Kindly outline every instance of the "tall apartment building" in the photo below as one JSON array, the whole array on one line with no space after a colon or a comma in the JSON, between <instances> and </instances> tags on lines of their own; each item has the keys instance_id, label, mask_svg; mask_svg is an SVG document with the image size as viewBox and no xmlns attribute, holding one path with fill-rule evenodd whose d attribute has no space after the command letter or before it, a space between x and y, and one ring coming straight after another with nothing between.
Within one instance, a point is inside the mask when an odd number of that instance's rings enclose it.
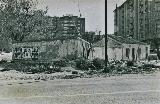
<instances>
[{"instance_id":1,"label":"tall apartment building","mask_svg":"<svg viewBox=\"0 0 160 104\"><path fill-rule=\"evenodd\" d=\"M23 38L23 41L27 41L42 40L54 39L59 38L63 39L64 37L64 39L72 37L72 38L75 37L83 37L81 36L85 35L85 18L81 18L77 16L69 15L65 16L59 17L44 16L41 20L40 19L34 27L33 29L33 33L31 33L31 35L26 36L24 40ZM32 35L33 34L35 35Z\"/></svg>"},{"instance_id":2,"label":"tall apartment building","mask_svg":"<svg viewBox=\"0 0 160 104\"><path fill-rule=\"evenodd\" d=\"M77 16L69 15L61 17L60 18L59 23L61 24L61 28L62 36L75 36L76 35L81 37L82 36L85 34L85 18L81 18Z\"/></svg>"},{"instance_id":3,"label":"tall apartment building","mask_svg":"<svg viewBox=\"0 0 160 104\"><path fill-rule=\"evenodd\" d=\"M155 21L151 23L155 24L153 26L155 30L154 29L155 33L154 33L156 37L160 38L160 0L154 0L153 4L154 8L153 11L154 9L152 16L152 21Z\"/></svg>"},{"instance_id":4,"label":"tall apartment building","mask_svg":"<svg viewBox=\"0 0 160 104\"><path fill-rule=\"evenodd\" d=\"M131 37L138 40L143 41L150 40L154 38L152 37L158 37L160 38L160 17L160 0L126 0L121 6L117 7L116 8L114 11L114 19L115 35L119 35L125 37Z\"/></svg>"}]
</instances>

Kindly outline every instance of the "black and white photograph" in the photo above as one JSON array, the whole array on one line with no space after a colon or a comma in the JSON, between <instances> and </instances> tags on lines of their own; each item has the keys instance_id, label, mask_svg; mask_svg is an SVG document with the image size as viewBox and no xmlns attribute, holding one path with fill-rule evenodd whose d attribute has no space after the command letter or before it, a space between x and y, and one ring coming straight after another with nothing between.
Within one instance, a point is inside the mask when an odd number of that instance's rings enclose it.
<instances>
[{"instance_id":1,"label":"black and white photograph","mask_svg":"<svg viewBox=\"0 0 160 104\"><path fill-rule=\"evenodd\" d=\"M0 104L160 104L160 0L0 0Z\"/></svg>"}]
</instances>

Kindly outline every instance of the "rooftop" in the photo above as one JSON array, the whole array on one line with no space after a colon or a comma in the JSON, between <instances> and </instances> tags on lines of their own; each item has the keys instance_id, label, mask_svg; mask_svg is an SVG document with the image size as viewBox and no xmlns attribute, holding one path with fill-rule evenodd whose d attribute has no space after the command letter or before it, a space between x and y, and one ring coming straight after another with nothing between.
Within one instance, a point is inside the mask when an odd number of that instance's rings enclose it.
<instances>
[{"instance_id":1,"label":"rooftop","mask_svg":"<svg viewBox=\"0 0 160 104\"><path fill-rule=\"evenodd\" d=\"M123 38L122 36L108 35L108 37L113 39L121 43L130 44L138 44L147 45L147 43L141 42L132 38Z\"/></svg>"},{"instance_id":2,"label":"rooftop","mask_svg":"<svg viewBox=\"0 0 160 104\"><path fill-rule=\"evenodd\" d=\"M124 38L120 36L116 36L112 34L108 34L108 39L114 40L114 41L118 47L123 44L134 44L147 45L147 43L141 42L137 40L130 38ZM105 45L105 38L103 38L103 39L93 44L93 46L98 47L104 47ZM111 47L115 46L113 45L115 44L107 44L112 46Z\"/></svg>"}]
</instances>

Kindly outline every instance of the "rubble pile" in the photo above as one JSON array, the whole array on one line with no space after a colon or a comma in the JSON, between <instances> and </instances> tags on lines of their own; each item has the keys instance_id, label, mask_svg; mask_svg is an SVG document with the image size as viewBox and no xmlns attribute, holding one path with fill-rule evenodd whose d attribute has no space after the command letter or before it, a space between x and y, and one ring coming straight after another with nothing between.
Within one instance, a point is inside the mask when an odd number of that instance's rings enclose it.
<instances>
[{"instance_id":1,"label":"rubble pile","mask_svg":"<svg viewBox=\"0 0 160 104\"><path fill-rule=\"evenodd\" d=\"M139 61L135 62L131 61L111 61L113 62L109 62L107 68L105 68L98 70L92 70L92 69L85 71L86 75L85 73L84 77L102 77L115 76L125 74L149 74L159 70L159 67L155 66L156 65L149 63L151 62L145 61Z\"/></svg>"},{"instance_id":2,"label":"rubble pile","mask_svg":"<svg viewBox=\"0 0 160 104\"><path fill-rule=\"evenodd\" d=\"M14 70L9 70L11 71L0 72L0 80L47 80L62 79L71 79L79 77L80 76L76 74L72 74L67 72L58 73L46 74L43 73L39 74L28 74Z\"/></svg>"},{"instance_id":3,"label":"rubble pile","mask_svg":"<svg viewBox=\"0 0 160 104\"><path fill-rule=\"evenodd\" d=\"M156 71L159 70L159 67L157 67L153 64L149 63L151 62L145 61L135 61L137 62L131 61L117 61L109 63L109 66L108 67L110 71L110 73L115 74L120 74L118 73L123 74L131 74L146 73L151 73Z\"/></svg>"},{"instance_id":4,"label":"rubble pile","mask_svg":"<svg viewBox=\"0 0 160 104\"><path fill-rule=\"evenodd\" d=\"M56 64L59 64L55 66L52 64L53 65L48 64L44 65L27 65L23 63L10 63L0 64L2 68L0 68L0 79L3 80L48 80L61 79L65 79L82 78L102 77L117 76L117 75L130 74L146 74L152 73L159 70L159 67L160 63L159 62L139 61L133 62L135 61L113 61L108 63L107 67L106 68L104 64L104 60L101 60L97 59L93 61L91 61L83 59L80 59L73 62L66 66L63 62L59 63Z\"/></svg>"}]
</instances>

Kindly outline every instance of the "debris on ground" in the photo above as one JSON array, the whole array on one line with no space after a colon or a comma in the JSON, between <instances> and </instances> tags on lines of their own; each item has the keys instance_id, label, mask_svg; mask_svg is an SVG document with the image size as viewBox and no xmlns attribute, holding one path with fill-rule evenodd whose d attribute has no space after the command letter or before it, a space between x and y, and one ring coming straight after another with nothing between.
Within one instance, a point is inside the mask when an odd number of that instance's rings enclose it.
<instances>
[{"instance_id":1,"label":"debris on ground","mask_svg":"<svg viewBox=\"0 0 160 104\"><path fill-rule=\"evenodd\" d=\"M80 59L73 62L74 64L69 63L71 64L67 65L65 65L62 63L60 64L61 66L50 64L42 64L42 63L35 65L37 64L27 64L20 62L19 64L18 62L2 63L0 65L0 79L7 80L12 80L10 79L19 80L44 80L63 79L84 78L101 77L117 76L125 74L148 74L153 73L159 69L158 65L160 65L160 64L157 60L155 63L144 60L140 61L115 61L109 62L107 67L104 67L104 61L102 60L97 59L92 62L88 60L82 59ZM78 64L75 63L77 62ZM156 65L157 63L157 67Z\"/></svg>"}]
</instances>

